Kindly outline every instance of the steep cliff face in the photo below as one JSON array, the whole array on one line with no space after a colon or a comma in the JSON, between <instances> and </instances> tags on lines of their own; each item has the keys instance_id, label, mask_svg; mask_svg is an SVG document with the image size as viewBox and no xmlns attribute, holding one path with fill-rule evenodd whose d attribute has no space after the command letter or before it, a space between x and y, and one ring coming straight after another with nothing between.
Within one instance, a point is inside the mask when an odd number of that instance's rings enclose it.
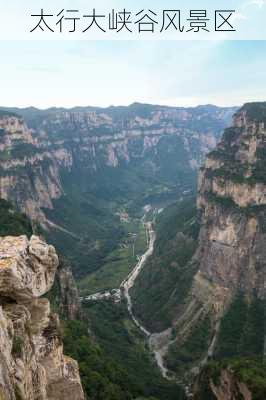
<instances>
[{"instance_id":1,"label":"steep cliff face","mask_svg":"<svg viewBox=\"0 0 266 400\"><path fill-rule=\"evenodd\" d=\"M264 350L265 322L266 234L265 224L266 220L266 183L265 179L266 161L266 103L260 104L247 104L235 115L233 126L225 130L223 137L216 149L209 154L204 166L200 171L197 202L200 225L197 249L192 259L186 266L178 281L182 282L190 270L191 281L179 301L175 316L172 320L172 337L166 359L169 368L181 375L187 372L198 373L201 366L213 357L218 359L249 356L262 359ZM213 398L223 398L221 394L216 394ZM168 296L165 304L170 304ZM174 298L174 291L170 298Z\"/></svg>"},{"instance_id":2,"label":"steep cliff face","mask_svg":"<svg viewBox=\"0 0 266 400\"><path fill-rule=\"evenodd\" d=\"M144 105L136 103L128 107L112 107L105 109L78 108L70 110L51 109L44 113L38 113L30 118L25 113L25 118L44 147L51 146L53 150L57 149L55 156L60 159L67 157L68 161L68 167L73 167L85 169L87 173L92 172L97 173L103 166L114 168L121 166L127 166L135 162L145 162L147 168L158 175L163 172L162 167L163 158L167 152L169 157L174 157L171 147L181 146L180 154L175 154L175 158L181 157L184 169L194 169L201 164L203 155L215 146L222 130L230 120L233 109L221 109L210 106L188 109Z\"/></svg>"},{"instance_id":3,"label":"steep cliff face","mask_svg":"<svg viewBox=\"0 0 266 400\"><path fill-rule=\"evenodd\" d=\"M266 132L263 114L258 113L258 120L252 118L254 107L256 110L256 104L247 104L235 115L233 128L226 130L222 140L217 149L209 155L204 168L200 171L199 184L198 207L201 214L202 228L200 233L199 248L196 256L200 261L199 271L197 276L198 282L205 281L210 287L210 295L214 288L221 296L212 295L214 311L219 313L237 290L244 291L248 296L255 292L259 298L265 298L265 280L266 268L265 259L266 255L265 248L266 233L265 229L266 211L266 187L265 176Z\"/></svg>"},{"instance_id":4,"label":"steep cliff face","mask_svg":"<svg viewBox=\"0 0 266 400\"><path fill-rule=\"evenodd\" d=\"M193 399L198 400L252 400L261 400L265 399L266 393L265 381L266 377L265 361L264 363L253 358L227 360L219 363L215 362L210 363L204 367L194 383L194 395Z\"/></svg>"},{"instance_id":5,"label":"steep cliff face","mask_svg":"<svg viewBox=\"0 0 266 400\"><path fill-rule=\"evenodd\" d=\"M71 267L67 261L60 259L60 260L55 279L55 283L53 289L53 301L58 308L60 315L66 317L66 319L71 320L82 319L82 315L81 304L78 289L75 282L72 271Z\"/></svg>"},{"instance_id":6,"label":"steep cliff face","mask_svg":"<svg viewBox=\"0 0 266 400\"><path fill-rule=\"evenodd\" d=\"M60 332L58 315L51 313L49 301L41 296L50 290L53 283L55 272L58 265L58 257L53 247L48 245L35 236L29 240L24 236L15 237L10 236L0 238L0 321L1 325L0 336L0 398L4 400L22 399L27 400L57 400L69 398L77 400L83 400L84 396L80 381L78 366L74 360L64 355Z\"/></svg>"},{"instance_id":7,"label":"steep cliff face","mask_svg":"<svg viewBox=\"0 0 266 400\"><path fill-rule=\"evenodd\" d=\"M28 127L23 119L17 115L3 112L0 115L0 197L7 200L11 200L22 211L29 215L33 220L37 220L44 224L45 218L42 208L52 208L52 200L61 196L63 192L61 185L58 165L55 160L53 155L44 149L40 148L37 140L32 137L32 132Z\"/></svg>"},{"instance_id":8,"label":"steep cliff face","mask_svg":"<svg viewBox=\"0 0 266 400\"><path fill-rule=\"evenodd\" d=\"M201 374L194 386L194 395L193 399L198 400L236 400L240 399L245 400L252 400L254 397L246 384L238 377L234 373L234 371L229 368L224 368L216 374L215 378L209 374L209 370L205 369Z\"/></svg>"},{"instance_id":9,"label":"steep cliff face","mask_svg":"<svg viewBox=\"0 0 266 400\"><path fill-rule=\"evenodd\" d=\"M106 109L95 108L51 109L43 111L31 108L27 109L0 110L0 196L11 201L32 219L40 222L45 231L46 238L62 253L70 259L75 275L83 275L93 271L101 266L105 256L116 247L124 231L116 213L125 207L130 214L139 213L143 206L153 201L164 201L172 197L181 195L184 190L195 190L196 170L203 158L205 153L214 147L224 127L228 125L234 109L205 106L193 108L176 108L138 104L133 104L128 107L110 107Z\"/></svg>"}]
</instances>

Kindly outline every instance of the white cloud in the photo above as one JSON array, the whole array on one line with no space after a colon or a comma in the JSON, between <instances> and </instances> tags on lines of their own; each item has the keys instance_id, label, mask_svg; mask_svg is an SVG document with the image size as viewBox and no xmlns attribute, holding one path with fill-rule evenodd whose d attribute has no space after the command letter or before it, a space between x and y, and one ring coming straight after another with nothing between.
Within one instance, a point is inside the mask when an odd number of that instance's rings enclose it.
<instances>
[{"instance_id":1,"label":"white cloud","mask_svg":"<svg viewBox=\"0 0 266 400\"><path fill-rule=\"evenodd\" d=\"M138 42L88 42L52 42L42 43L42 48L36 43L30 42L0 43L1 55L1 72L0 81L2 105L34 106L45 108L53 105L70 107L77 105L125 105L136 101L161 104L185 106L210 103L221 105L240 104L247 101L265 99L266 87L265 71L266 59L266 42L216 42L212 41L198 42L183 42L179 41L165 42L148 41Z\"/></svg>"},{"instance_id":2,"label":"white cloud","mask_svg":"<svg viewBox=\"0 0 266 400\"><path fill-rule=\"evenodd\" d=\"M247 20L248 18L247 16L240 12L238 12L234 13L231 17L231 21L234 22L240 20ZM260 0L254 0L257 1L262 1Z\"/></svg>"},{"instance_id":3,"label":"white cloud","mask_svg":"<svg viewBox=\"0 0 266 400\"><path fill-rule=\"evenodd\" d=\"M260 7L258 8L262 8L266 3L266 0L250 0L248 4L250 5L254 5Z\"/></svg>"}]
</instances>

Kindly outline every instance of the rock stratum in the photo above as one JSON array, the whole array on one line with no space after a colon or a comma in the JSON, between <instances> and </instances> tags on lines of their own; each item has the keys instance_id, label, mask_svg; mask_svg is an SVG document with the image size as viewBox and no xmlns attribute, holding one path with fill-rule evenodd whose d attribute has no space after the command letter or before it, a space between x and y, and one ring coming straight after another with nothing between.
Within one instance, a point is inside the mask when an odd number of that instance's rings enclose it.
<instances>
[{"instance_id":1,"label":"rock stratum","mask_svg":"<svg viewBox=\"0 0 266 400\"><path fill-rule=\"evenodd\" d=\"M206 399L215 400L235 400L239 399L246 400L251 400L254 398L252 394L252 389L250 390L247 384L241 381L234 373L234 371L229 368L224 368L219 371L218 376L214 379L209 376L207 371L202 372L194 386L194 400L202 400Z\"/></svg>"},{"instance_id":2,"label":"rock stratum","mask_svg":"<svg viewBox=\"0 0 266 400\"><path fill-rule=\"evenodd\" d=\"M190 383L198 376L198 385L195 389L195 399L250 399L250 391L253 399L266 399L265 373L266 269L266 131L266 103L251 103L243 106L234 116L232 126L226 129L216 148L208 154L198 177L197 210L194 199L179 202L163 211L157 219L157 237L154 254L137 280L133 293L133 304L139 319L147 329L155 333L153 347L160 352L169 373L173 373Z\"/></svg>"},{"instance_id":3,"label":"rock stratum","mask_svg":"<svg viewBox=\"0 0 266 400\"><path fill-rule=\"evenodd\" d=\"M226 129L221 142L216 150L209 154L204 167L200 170L198 189L198 207L201 218L201 227L199 239L199 247L194 259L199 260L199 269L194 281L193 296L196 302L206 305L213 315L219 317L225 310L235 294L240 290L248 296L256 295L261 299L265 299L266 257L266 250L265 246L266 238L265 224L266 218L266 183L265 179L266 155L266 130L264 114L258 110L256 104L247 104L235 115L233 128ZM257 118L253 117L257 109Z\"/></svg>"},{"instance_id":4,"label":"rock stratum","mask_svg":"<svg viewBox=\"0 0 266 400\"><path fill-rule=\"evenodd\" d=\"M58 264L58 258L53 246L48 245L35 235L29 241L26 236L8 236L0 238L0 321L1 325L0 336L0 400L57 400L70 398L74 400L83 400L84 396L80 380L78 365L74 360L64 355L58 316L51 311L49 301L41 296L49 291L53 283L55 274Z\"/></svg>"},{"instance_id":5,"label":"rock stratum","mask_svg":"<svg viewBox=\"0 0 266 400\"><path fill-rule=\"evenodd\" d=\"M67 176L69 180L78 180L85 191L88 180L103 170L125 168L136 163L142 163L153 177L159 178L164 158L173 158L176 169L189 172L195 170L200 164L204 155L214 147L223 129L230 121L234 108L220 108L212 106L205 106L193 108L176 108L139 104L135 103L128 107L110 107L105 109L89 107L71 109L71 110L56 108L43 111L32 108L24 109L0 110L0 197L11 201L15 204L33 220L37 220L46 228L50 227L45 210L54 209L54 201L65 195L65 186L61 176ZM166 174L169 179L169 170ZM181 153L177 156L176 151Z\"/></svg>"},{"instance_id":6,"label":"rock stratum","mask_svg":"<svg viewBox=\"0 0 266 400\"><path fill-rule=\"evenodd\" d=\"M265 178L266 164L266 103L252 103L244 105L235 115L233 126L225 130L221 141L213 152L209 154L199 174L197 204L200 222L200 229L197 249L190 264L197 267L189 292L175 321L177 349L189 349L196 337L200 338L202 349L198 354L198 360L187 358L191 374L196 374L203 368L199 378L200 391L196 390L195 399L205 399L207 395L212 399L265 398L265 388L259 384L261 374L265 373L264 352L266 314L265 310L266 254L266 182ZM223 359L233 360L236 358L248 360L237 367L227 367L221 363ZM211 360L215 360L212 373L205 366Z\"/></svg>"},{"instance_id":7,"label":"rock stratum","mask_svg":"<svg viewBox=\"0 0 266 400\"><path fill-rule=\"evenodd\" d=\"M97 269L102 265L107 254L117 246L123 234L123 228L117 213L124 207L129 207L131 215L154 199L176 198L177 193L195 189L196 171L206 153L213 149L219 139L224 127L228 125L235 108L221 108L209 105L192 108L167 107L135 103L127 107L110 107L105 109L90 107L78 107L71 109L55 108L40 110L34 108L20 109L0 109L0 197L12 202L20 212L25 213L33 222L37 221L45 231L46 239L55 246L57 250L70 260L75 277L82 276Z\"/></svg>"}]
</instances>

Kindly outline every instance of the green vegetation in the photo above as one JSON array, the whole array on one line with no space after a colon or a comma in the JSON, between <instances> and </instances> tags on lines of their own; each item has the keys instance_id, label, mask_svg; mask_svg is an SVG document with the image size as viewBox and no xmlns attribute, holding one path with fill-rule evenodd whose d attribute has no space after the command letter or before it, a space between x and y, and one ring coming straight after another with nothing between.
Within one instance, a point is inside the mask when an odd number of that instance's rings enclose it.
<instances>
[{"instance_id":1,"label":"green vegetation","mask_svg":"<svg viewBox=\"0 0 266 400\"><path fill-rule=\"evenodd\" d=\"M253 358L245 358L233 360L229 362L229 367L233 370L235 375L239 380L240 382L244 382L252 393L252 400L261 400L266 398L266 364L259 359Z\"/></svg>"},{"instance_id":2,"label":"green vegetation","mask_svg":"<svg viewBox=\"0 0 266 400\"><path fill-rule=\"evenodd\" d=\"M233 127L225 129L223 136L222 145L210 153L209 157L222 161L223 165L216 169L208 168L205 175L210 179L214 177L228 179L236 183L253 185L259 183L266 183L266 176L265 172L266 166L266 152L264 144L265 139L264 139L263 135L258 135L257 142L256 159L254 164L252 165L248 162L244 162L236 157L240 150L247 150L248 145L244 142L236 144L237 140L242 133L244 128ZM263 103L257 109L251 105L247 105L248 114L251 119L258 122L266 122L265 115L265 104ZM247 135L245 131L245 139L248 140ZM261 115L259 110L264 110ZM252 175L246 174L251 172ZM250 166L252 167L250 172Z\"/></svg>"},{"instance_id":3,"label":"green vegetation","mask_svg":"<svg viewBox=\"0 0 266 400\"><path fill-rule=\"evenodd\" d=\"M239 293L235 298L222 320L218 337L217 346L216 357L220 359L239 356L248 356L262 355L264 346L265 318L265 302L256 297L249 301L245 298L243 294Z\"/></svg>"},{"instance_id":4,"label":"green vegetation","mask_svg":"<svg viewBox=\"0 0 266 400\"><path fill-rule=\"evenodd\" d=\"M251 178L247 178L246 179L245 174L247 171L247 165L239 162L234 162L236 163L232 164L215 169L210 168L206 170L206 177L209 178L215 178L213 177L220 178L230 180L236 184L251 183Z\"/></svg>"},{"instance_id":5,"label":"green vegetation","mask_svg":"<svg viewBox=\"0 0 266 400\"><path fill-rule=\"evenodd\" d=\"M237 147L234 143L236 141L243 131L243 128L231 127L230 128L226 128L223 133L222 140L222 147L221 145L217 147L213 151L209 153L208 157L221 160L222 161L226 162L227 167L228 166L236 162L235 158L235 154Z\"/></svg>"},{"instance_id":6,"label":"green vegetation","mask_svg":"<svg viewBox=\"0 0 266 400\"><path fill-rule=\"evenodd\" d=\"M230 209L234 211L240 211L240 207L236 204L232 198L230 197L219 196L219 195L213 192L208 192L205 194L209 202L220 205L222 207L223 211ZM241 210L245 210L243 209L241 208Z\"/></svg>"},{"instance_id":7,"label":"green vegetation","mask_svg":"<svg viewBox=\"0 0 266 400\"><path fill-rule=\"evenodd\" d=\"M0 151L0 161L6 161L10 159L11 157L11 155L10 150L6 149L2 151Z\"/></svg>"},{"instance_id":8,"label":"green vegetation","mask_svg":"<svg viewBox=\"0 0 266 400\"><path fill-rule=\"evenodd\" d=\"M64 186L66 191L66 196L54 201L54 210L45 210L49 219L68 231L68 233L58 229L51 230L46 236L48 241L54 244L60 253L62 253L70 262L77 277L82 278L96 270L103 265L106 256L115 249L124 234L124 230L119 221L118 217L114 215L112 209L109 208L104 200L97 200L93 194L86 192L84 194L79 186L70 181L66 181Z\"/></svg>"},{"instance_id":9,"label":"green vegetation","mask_svg":"<svg viewBox=\"0 0 266 400\"><path fill-rule=\"evenodd\" d=\"M8 235L13 236L17 236L25 234L29 237L33 234L31 222L24 214L17 212L12 204L3 199L0 199L0 236L4 236Z\"/></svg>"},{"instance_id":10,"label":"green vegetation","mask_svg":"<svg viewBox=\"0 0 266 400\"><path fill-rule=\"evenodd\" d=\"M197 247L198 225L196 215L196 211L195 198L189 198L181 202L177 203L166 208L158 217L156 221L156 230L157 236L154 254L148 259L144 269L140 273L132 290L133 303L135 312L148 328L156 331L160 331L170 326L173 319L177 314L191 286L192 280L197 268L196 263L189 263Z\"/></svg>"},{"instance_id":11,"label":"green vegetation","mask_svg":"<svg viewBox=\"0 0 266 400\"><path fill-rule=\"evenodd\" d=\"M194 365L198 365L200 359L205 356L210 342L210 334L211 322L209 316L204 317L193 330L184 343L178 347L176 343L173 343L169 348L166 359L167 368L175 372L179 375L183 375L185 371L191 369Z\"/></svg>"},{"instance_id":12,"label":"green vegetation","mask_svg":"<svg viewBox=\"0 0 266 400\"><path fill-rule=\"evenodd\" d=\"M156 223L156 230L159 249L159 253L170 238L171 239L175 236L177 232L181 232L185 235L197 240L200 226L197 220L196 211L196 200L193 196L185 199L180 202L176 202L165 209L158 217Z\"/></svg>"},{"instance_id":13,"label":"green vegetation","mask_svg":"<svg viewBox=\"0 0 266 400\"><path fill-rule=\"evenodd\" d=\"M260 182L264 184L266 184L266 173L265 175L266 167L266 149L262 147L259 147L256 152L257 161L253 170L252 175L252 180L254 183L258 183Z\"/></svg>"},{"instance_id":14,"label":"green vegetation","mask_svg":"<svg viewBox=\"0 0 266 400\"><path fill-rule=\"evenodd\" d=\"M226 369L230 373L236 382L245 384L252 394L252 400L264 400L266 397L266 364L261 359L254 357L242 357L238 358L234 358L217 362L210 362L205 366L201 372L198 386L199 388L197 395L195 397L196 400L216 400L216 397L210 389L210 384L211 380L218 387L220 383L221 371ZM238 386L236 383L236 392L233 392L235 396L239 395L237 398L241 399L242 397L239 392Z\"/></svg>"},{"instance_id":15,"label":"green vegetation","mask_svg":"<svg viewBox=\"0 0 266 400\"><path fill-rule=\"evenodd\" d=\"M62 185L65 196L54 202L54 210L44 210L48 218L73 234L68 234L57 229L51 230L46 239L54 244L71 262L75 275L81 279L105 265L107 255L116 249L124 234L114 212L124 206L131 215L139 216L144 204L178 198L184 188L191 189L195 187L196 171L191 168L191 159L199 161L201 157L203 128L206 133L210 132L217 138L234 110L226 109L221 109L209 106L199 107L192 109L178 109L153 105L135 103L127 107L109 107L105 109L94 107L76 107L71 110L56 108L41 111L32 107L24 109L11 108L7 110L1 109L0 116L21 114L36 139L40 136L48 151L53 151L64 148L70 153L73 160L71 171L62 167ZM125 148L118 150L119 165L115 168L108 166L108 148L98 143L91 147L88 143L91 136L110 135L109 144L117 140L112 137L124 129L132 128L132 119L149 118L151 124L140 124L138 130L149 133L153 129L161 129L169 123L175 128L179 129L180 135L167 134L167 128L156 145L149 146L149 135L131 136L125 140ZM0 154L0 159L5 160L11 157L22 157L34 154L35 150L30 144L16 143L10 153L5 151ZM31 167L27 170L21 166L13 168L17 173L26 174L33 183L35 174ZM103 113L109 118L99 119L99 124L88 123L91 112L98 116ZM44 175L50 166L47 160L42 160L41 165ZM159 111L162 121L158 122L154 116ZM186 112L189 118L184 119L180 114ZM45 138L42 131L44 127L46 133ZM186 145L189 140L189 151Z\"/></svg>"},{"instance_id":16,"label":"green vegetation","mask_svg":"<svg viewBox=\"0 0 266 400\"><path fill-rule=\"evenodd\" d=\"M16 158L22 159L26 157L30 157L35 155L35 154L40 152L40 150L34 145L30 143L25 143L21 142L21 143L18 141L11 150L9 156L10 154L10 159L18 159Z\"/></svg>"},{"instance_id":17,"label":"green vegetation","mask_svg":"<svg viewBox=\"0 0 266 400\"><path fill-rule=\"evenodd\" d=\"M19 119L19 115L11 111L8 111L4 109L0 109L0 118L5 117L18 117Z\"/></svg>"},{"instance_id":18,"label":"green vegetation","mask_svg":"<svg viewBox=\"0 0 266 400\"><path fill-rule=\"evenodd\" d=\"M182 393L178 386L163 379L153 361L146 347L144 339L140 333L129 318L125 305L115 305L110 302L93 303L84 306L89 318L89 334L87 323L78 321L65 322L64 337L64 351L79 361L80 371L83 384L86 393L91 400L132 400L138 398L149 400L180 400L184 398Z\"/></svg>"},{"instance_id":19,"label":"green vegetation","mask_svg":"<svg viewBox=\"0 0 266 400\"><path fill-rule=\"evenodd\" d=\"M263 206L258 206L254 208L256 209L252 208L251 212L253 212L255 211L256 215L258 218L260 228L262 233L266 234L266 205L261 205Z\"/></svg>"},{"instance_id":20,"label":"green vegetation","mask_svg":"<svg viewBox=\"0 0 266 400\"><path fill-rule=\"evenodd\" d=\"M212 380L216 386L220 384L221 371L227 369L237 382L245 383L252 394L252 400L264 400L266 397L266 366L263 354L264 350L265 324L265 301L258 298L255 294L250 298L245 297L243 293L239 292L235 297L227 312L222 319L217 342L217 347L214 361L208 363L204 368L200 375L200 389L196 400L203 400L213 397L207 397L210 393L210 381Z\"/></svg>"},{"instance_id":21,"label":"green vegetation","mask_svg":"<svg viewBox=\"0 0 266 400\"><path fill-rule=\"evenodd\" d=\"M262 122L266 123L266 102L253 102L251 103L246 103L242 108L243 111L246 111L248 119L252 120L253 121Z\"/></svg>"},{"instance_id":22,"label":"green vegetation","mask_svg":"<svg viewBox=\"0 0 266 400\"><path fill-rule=\"evenodd\" d=\"M126 234L119 244L117 248L113 251L105 258L103 266L96 271L79 281L78 285L82 296L105 290L118 288L122 282L133 268L137 262L137 255L144 253L146 246L146 234L142 223L138 221L132 221L134 222L124 224L124 227ZM134 248L134 254L132 253Z\"/></svg>"},{"instance_id":23,"label":"green vegetation","mask_svg":"<svg viewBox=\"0 0 266 400\"><path fill-rule=\"evenodd\" d=\"M22 353L24 345L24 341L22 337L20 336L15 336L13 337L12 348L12 353L13 357L18 358L22 356Z\"/></svg>"},{"instance_id":24,"label":"green vegetation","mask_svg":"<svg viewBox=\"0 0 266 400\"><path fill-rule=\"evenodd\" d=\"M164 137L160 142L156 154L152 151L145 159L133 158L129 164L114 168L106 167L103 153L99 154L94 161L97 165L97 172L91 168L85 167L79 154L74 153L75 161L73 169L70 174L67 170L62 177L65 196L58 200L54 200L54 210L44 210L48 218L70 232L69 234L56 229L51 231L47 238L63 254L70 260L76 277L83 278L102 267L106 262L106 257L116 249L126 233L125 228L120 222L116 212L124 208L132 217L140 217L143 213L142 209L144 205L155 202L166 201L173 196L178 198L178 193L183 190L184 185L190 189L195 183L195 171L191 170L188 159L189 155L184 151L183 144L180 138L173 139ZM129 142L129 153L134 153L139 146L143 146L143 137ZM166 153L170 145L171 152ZM154 165L158 165L158 169L154 170Z\"/></svg>"},{"instance_id":25,"label":"green vegetation","mask_svg":"<svg viewBox=\"0 0 266 400\"><path fill-rule=\"evenodd\" d=\"M266 205L250 205L245 207L241 207L236 204L232 198L220 196L212 192L209 192L204 195L207 197L208 201L212 203L221 207L223 212L228 212L233 213L237 216L241 216L242 218L247 217L256 217L259 223L259 226L262 233L266 232Z\"/></svg>"}]
</instances>

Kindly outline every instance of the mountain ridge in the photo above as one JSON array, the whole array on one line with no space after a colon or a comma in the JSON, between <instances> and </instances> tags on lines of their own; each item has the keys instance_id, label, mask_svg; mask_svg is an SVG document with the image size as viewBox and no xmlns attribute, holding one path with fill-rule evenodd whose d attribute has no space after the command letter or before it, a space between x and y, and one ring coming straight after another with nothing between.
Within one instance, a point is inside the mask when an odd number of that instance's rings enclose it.
<instances>
[{"instance_id":1,"label":"mountain ridge","mask_svg":"<svg viewBox=\"0 0 266 400\"><path fill-rule=\"evenodd\" d=\"M80 110L87 111L85 110L92 111L97 111L118 109L120 110L124 109L131 108L146 106L153 108L172 109L181 109L179 110L189 109L190 110L203 108L224 109L239 109L239 106L220 106L211 103L201 104L194 106L180 106L157 104L142 102L137 102L137 101L127 105L121 105L97 106L88 105L86 106L77 106L79 105L68 107L52 106L44 108L34 107L36 106L18 107L10 107L0 106L0 111L10 111L14 110L18 111L21 110L22 112L29 111L37 112L58 111L82 111Z\"/></svg>"},{"instance_id":2,"label":"mountain ridge","mask_svg":"<svg viewBox=\"0 0 266 400\"><path fill-rule=\"evenodd\" d=\"M180 265L174 252L172 258L154 261L143 273L143 278L153 274L158 280L141 280L141 273L134 296L135 306L140 317L149 322L147 315L156 319L150 326L156 327L162 322L170 302L174 302L185 273L190 273L190 284L177 304L176 315L172 314L171 331L171 344L165 357L166 365L179 375L197 374L202 366L210 359L219 360L225 357L257 357L262 363L265 331L265 275L266 271L265 236L266 207L265 164L266 127L265 122L266 103L244 105L235 115L233 126L225 129L222 139L214 150L208 155L199 173L197 204L200 229L196 251L191 253L191 259L180 272ZM161 290L160 285L165 279L164 275L169 268L171 275L180 273L176 282L168 285L170 290L161 307L165 311L163 316L159 314L156 308L156 288ZM185 234L181 224L176 225L173 238L180 241L180 233ZM142 309L146 303L150 303L149 310ZM177 216L173 214L168 217L168 222ZM185 219L185 214L179 204L181 214ZM191 220L190 212L185 227ZM237 365L243 370L245 363ZM149 292L148 284L153 285ZM148 298L151 292L153 301ZM139 291L144 288L142 296Z\"/></svg>"},{"instance_id":3,"label":"mountain ridge","mask_svg":"<svg viewBox=\"0 0 266 400\"><path fill-rule=\"evenodd\" d=\"M11 200L21 211L40 223L45 230L52 233L48 239L53 240L58 249L67 252L79 271L84 270L89 248L94 255L94 269L98 261L116 243L110 243L110 237L117 241L122 228L116 214L122 206L134 213L156 196L164 198L194 187L197 169L206 153L215 146L223 129L229 122L234 109L207 108L183 109L138 104L128 108L110 108L106 111L75 111L59 110L45 111L26 109L21 117L8 114L6 118L0 115L0 197ZM69 248L76 247L78 242L79 249L74 256L69 253ZM117 226L117 231L113 234L113 226ZM79 254L83 255L83 260L78 260ZM102 226L103 217L107 222Z\"/></svg>"}]
</instances>

